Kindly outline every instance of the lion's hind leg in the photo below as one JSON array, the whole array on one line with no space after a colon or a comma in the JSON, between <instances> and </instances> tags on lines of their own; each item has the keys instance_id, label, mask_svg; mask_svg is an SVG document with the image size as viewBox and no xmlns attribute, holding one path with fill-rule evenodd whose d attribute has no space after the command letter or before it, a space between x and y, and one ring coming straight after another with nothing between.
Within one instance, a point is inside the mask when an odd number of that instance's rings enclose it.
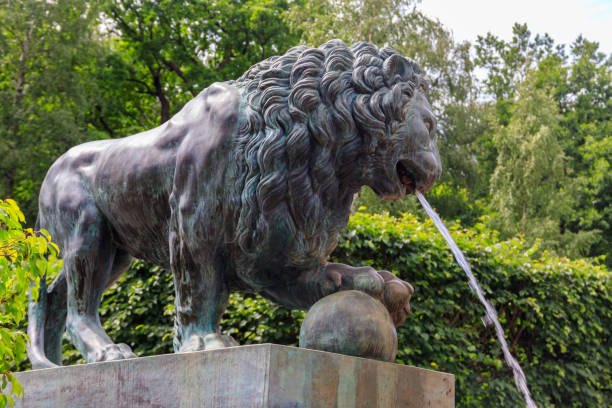
<instances>
[{"instance_id":1,"label":"lion's hind leg","mask_svg":"<svg viewBox=\"0 0 612 408\"><path fill-rule=\"evenodd\" d=\"M66 329L69 339L85 358L87 362L105 361L136 357L128 346L124 344L115 345L101 326L98 311L102 294L105 288L112 282L114 265L118 250L112 242L110 226L86 194L76 189L67 189L68 193L63 197L59 194L54 220L54 224L59 233L63 262L63 272L66 278L67 288L67 310Z\"/></svg>"}]
</instances>

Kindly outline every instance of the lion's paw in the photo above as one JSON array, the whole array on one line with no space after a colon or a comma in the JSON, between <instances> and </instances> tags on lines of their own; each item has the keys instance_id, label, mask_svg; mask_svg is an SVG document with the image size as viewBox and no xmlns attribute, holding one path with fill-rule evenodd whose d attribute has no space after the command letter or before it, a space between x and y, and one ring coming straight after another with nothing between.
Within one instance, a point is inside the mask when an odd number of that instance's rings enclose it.
<instances>
[{"instance_id":1,"label":"lion's paw","mask_svg":"<svg viewBox=\"0 0 612 408\"><path fill-rule=\"evenodd\" d=\"M90 362L114 361L133 358L137 358L137 355L134 354L131 349L128 345L123 343L117 344L110 344L105 346L91 354Z\"/></svg>"},{"instance_id":2,"label":"lion's paw","mask_svg":"<svg viewBox=\"0 0 612 408\"><path fill-rule=\"evenodd\" d=\"M229 335L220 334L216 333L211 333L204 337L205 350L211 350L230 347L239 346L238 342Z\"/></svg>"},{"instance_id":3,"label":"lion's paw","mask_svg":"<svg viewBox=\"0 0 612 408\"><path fill-rule=\"evenodd\" d=\"M237 346L240 344L230 336L217 333L211 333L204 336L196 335L195 334L189 337L189 339L182 344L179 350L179 353L218 349Z\"/></svg>"}]
</instances>

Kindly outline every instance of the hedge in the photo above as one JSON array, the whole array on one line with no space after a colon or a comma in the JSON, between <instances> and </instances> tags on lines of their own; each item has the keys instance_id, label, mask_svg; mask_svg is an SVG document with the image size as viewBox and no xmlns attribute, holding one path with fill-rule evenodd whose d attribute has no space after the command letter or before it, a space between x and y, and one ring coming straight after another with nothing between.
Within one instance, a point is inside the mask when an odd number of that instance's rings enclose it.
<instances>
[{"instance_id":1,"label":"hedge","mask_svg":"<svg viewBox=\"0 0 612 408\"><path fill-rule=\"evenodd\" d=\"M473 230L465 230L456 225L450 229L459 246L463 249L488 298L498 310L511 350L524 369L532 394L539 407L612 407L612 346L610 342L612 323L612 290L609 271L589 261L560 258L525 247L520 236L504 242L482 224L476 224ZM524 406L515 388L511 370L506 366L492 327L483 326L484 310L470 290L463 273L456 264L447 246L430 221L422 222L408 213L398 217L357 212L351 219L333 256L335 261L390 270L416 287L411 303L412 315L398 331L399 347L397 362L455 374L457 407L515 407ZM173 308L174 295L171 275L160 268L136 262L130 270L104 297L101 312L105 328L115 341L128 343L139 356L172 352ZM233 294L221 326L242 344L270 342L296 346L303 312L288 310L250 294ZM66 362L77 361L76 353L66 344Z\"/></svg>"}]
</instances>

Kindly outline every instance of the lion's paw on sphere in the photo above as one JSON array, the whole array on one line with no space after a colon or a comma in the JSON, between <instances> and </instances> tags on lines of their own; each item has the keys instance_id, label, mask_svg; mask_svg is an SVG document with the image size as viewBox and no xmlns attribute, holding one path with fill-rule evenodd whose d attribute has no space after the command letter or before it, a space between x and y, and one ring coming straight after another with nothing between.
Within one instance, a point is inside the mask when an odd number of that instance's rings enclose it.
<instances>
[{"instance_id":1,"label":"lion's paw on sphere","mask_svg":"<svg viewBox=\"0 0 612 408\"><path fill-rule=\"evenodd\" d=\"M349 290L354 289L365 293L382 302L387 309L395 326L397 327L401 326L410 314L410 306L409 302L414 291L413 287L408 283L398 278L392 273L384 270L378 271L371 267L367 266L356 268L341 264L330 264L330 266L337 266L337 268L328 268L327 273L329 280L333 282L333 289L329 291L331 293L341 290Z\"/></svg>"}]
</instances>

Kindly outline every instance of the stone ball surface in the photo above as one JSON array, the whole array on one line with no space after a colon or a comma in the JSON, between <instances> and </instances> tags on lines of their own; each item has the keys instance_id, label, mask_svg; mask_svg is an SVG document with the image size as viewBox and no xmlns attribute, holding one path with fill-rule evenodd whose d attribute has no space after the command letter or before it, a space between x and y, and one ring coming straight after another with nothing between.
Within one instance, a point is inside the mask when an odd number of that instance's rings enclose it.
<instances>
[{"instance_id":1,"label":"stone ball surface","mask_svg":"<svg viewBox=\"0 0 612 408\"><path fill-rule=\"evenodd\" d=\"M378 300L362 292L354 290L337 292L321 299L313 305L307 314L301 326L299 347L391 362L395 360L397 349L397 334L392 320L385 306Z\"/></svg>"}]
</instances>

